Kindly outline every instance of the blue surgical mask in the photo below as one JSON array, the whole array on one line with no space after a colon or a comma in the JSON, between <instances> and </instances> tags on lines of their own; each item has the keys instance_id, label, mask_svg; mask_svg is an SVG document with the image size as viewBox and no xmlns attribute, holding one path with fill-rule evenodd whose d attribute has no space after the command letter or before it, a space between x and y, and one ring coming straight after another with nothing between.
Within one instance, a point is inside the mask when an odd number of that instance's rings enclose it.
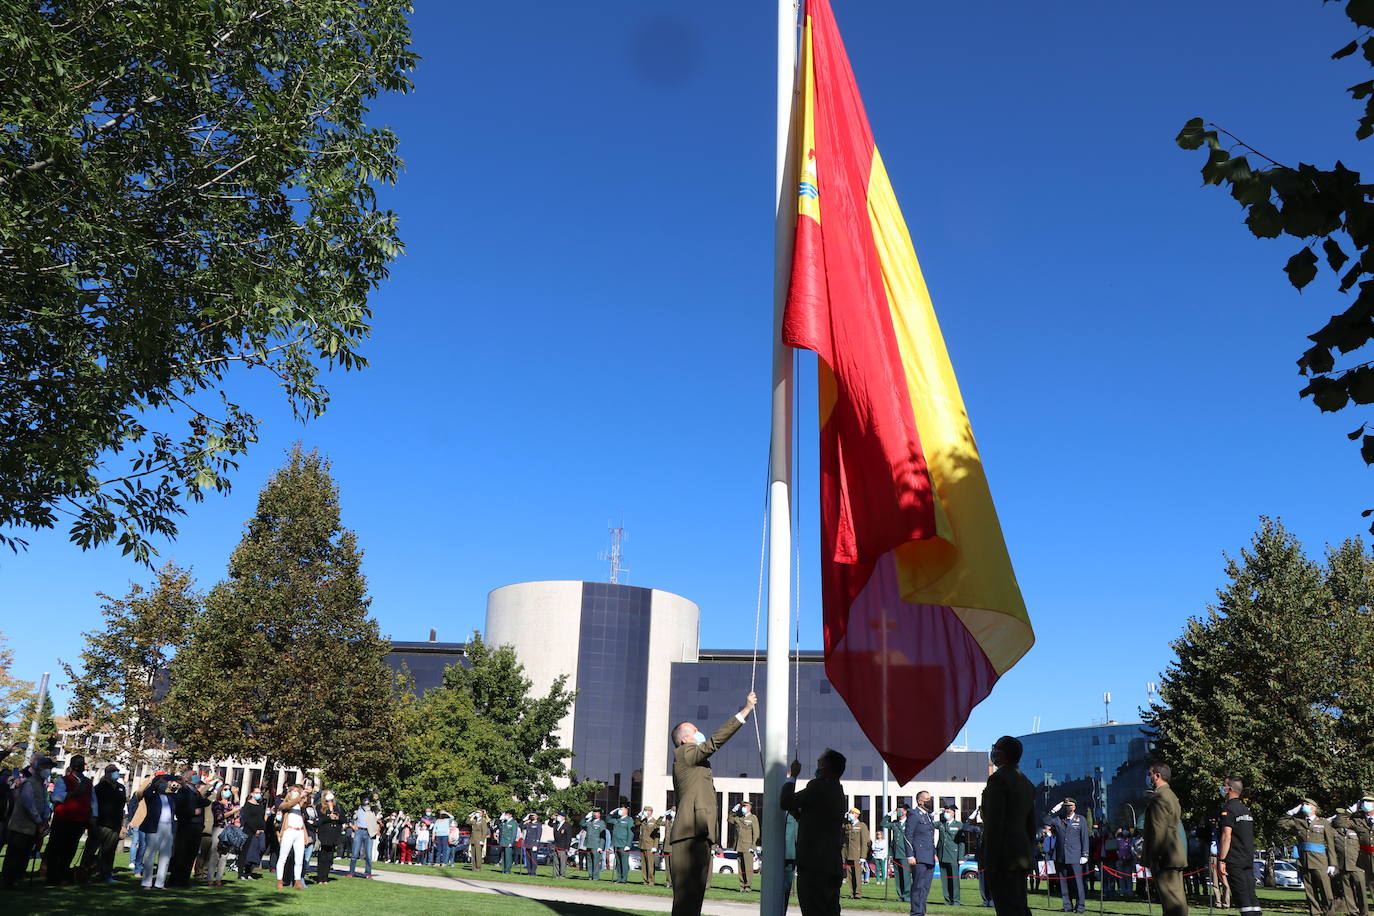
<instances>
[{"instance_id":1,"label":"blue surgical mask","mask_svg":"<svg viewBox=\"0 0 1374 916\"><path fill-rule=\"evenodd\" d=\"M1226 798L1229 794L1228 789L1225 785L1219 786L1219 792L1222 798Z\"/></svg>"},{"instance_id":2,"label":"blue surgical mask","mask_svg":"<svg viewBox=\"0 0 1374 916\"><path fill-rule=\"evenodd\" d=\"M695 744L701 745L707 742L707 736L699 730L694 733L693 739Z\"/></svg>"},{"instance_id":3,"label":"blue surgical mask","mask_svg":"<svg viewBox=\"0 0 1374 916\"><path fill-rule=\"evenodd\" d=\"M1374 801L1362 801L1360 807L1362 811L1367 812L1374 812Z\"/></svg>"},{"instance_id":4,"label":"blue surgical mask","mask_svg":"<svg viewBox=\"0 0 1374 916\"><path fill-rule=\"evenodd\" d=\"M199 785L201 782L201 778L200 774L193 774L190 780L193 785Z\"/></svg>"},{"instance_id":5,"label":"blue surgical mask","mask_svg":"<svg viewBox=\"0 0 1374 916\"><path fill-rule=\"evenodd\" d=\"M1303 805L1301 809L1302 814L1309 816L1313 815L1314 811L1312 805Z\"/></svg>"}]
</instances>

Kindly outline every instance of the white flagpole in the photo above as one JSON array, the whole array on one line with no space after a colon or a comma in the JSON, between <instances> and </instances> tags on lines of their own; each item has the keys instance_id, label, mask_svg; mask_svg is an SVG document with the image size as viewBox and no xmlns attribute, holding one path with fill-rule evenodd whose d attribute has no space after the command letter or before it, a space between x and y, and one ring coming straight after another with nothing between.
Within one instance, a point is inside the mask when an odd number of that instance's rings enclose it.
<instances>
[{"instance_id":1,"label":"white flagpole","mask_svg":"<svg viewBox=\"0 0 1374 916\"><path fill-rule=\"evenodd\" d=\"M791 471L793 360L792 350L781 342L781 322L789 285L797 211L797 175L793 126L797 71L797 0L778 0L777 33L777 120L773 372L769 502L768 624L764 714L765 799L763 816L763 889L760 912L766 916L783 916L787 906L784 878L785 817L778 804L788 765L789 686L788 681L791 560Z\"/></svg>"}]
</instances>

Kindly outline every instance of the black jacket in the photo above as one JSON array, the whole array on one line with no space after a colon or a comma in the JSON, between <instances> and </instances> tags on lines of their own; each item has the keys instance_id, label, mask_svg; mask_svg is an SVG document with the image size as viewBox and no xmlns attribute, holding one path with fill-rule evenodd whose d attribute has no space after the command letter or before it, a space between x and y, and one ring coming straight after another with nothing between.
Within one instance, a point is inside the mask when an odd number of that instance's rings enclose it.
<instances>
[{"instance_id":1,"label":"black jacket","mask_svg":"<svg viewBox=\"0 0 1374 916\"><path fill-rule=\"evenodd\" d=\"M798 791L793 781L786 782L781 791L780 807L797 819L796 862L798 870L814 875L838 876L842 871L841 858L844 841L844 820L846 809L846 796L839 780L815 778L805 788Z\"/></svg>"},{"instance_id":2,"label":"black jacket","mask_svg":"<svg viewBox=\"0 0 1374 916\"><path fill-rule=\"evenodd\" d=\"M250 801L244 803L241 808L240 817L241 824L244 830L250 837L257 832L265 829L265 808L261 802L254 803Z\"/></svg>"},{"instance_id":3,"label":"black jacket","mask_svg":"<svg viewBox=\"0 0 1374 916\"><path fill-rule=\"evenodd\" d=\"M204 826L204 809L210 805L211 801L190 785L183 784L176 795L174 811L179 827L189 827L195 830L202 830Z\"/></svg>"},{"instance_id":4,"label":"black jacket","mask_svg":"<svg viewBox=\"0 0 1374 916\"><path fill-rule=\"evenodd\" d=\"M95 795L98 807L98 813L96 819L98 825L108 829L117 830L123 826L127 795L124 787L110 780L102 779L95 784Z\"/></svg>"},{"instance_id":5,"label":"black jacket","mask_svg":"<svg viewBox=\"0 0 1374 916\"><path fill-rule=\"evenodd\" d=\"M570 849L572 840L575 835L572 823L566 820L563 823L553 822L552 826L553 836L553 844L556 849Z\"/></svg>"},{"instance_id":6,"label":"black jacket","mask_svg":"<svg viewBox=\"0 0 1374 916\"><path fill-rule=\"evenodd\" d=\"M341 809L335 807L332 812L320 811L318 825L318 844L324 848L331 848L338 847L342 840L344 819L344 815Z\"/></svg>"}]
</instances>

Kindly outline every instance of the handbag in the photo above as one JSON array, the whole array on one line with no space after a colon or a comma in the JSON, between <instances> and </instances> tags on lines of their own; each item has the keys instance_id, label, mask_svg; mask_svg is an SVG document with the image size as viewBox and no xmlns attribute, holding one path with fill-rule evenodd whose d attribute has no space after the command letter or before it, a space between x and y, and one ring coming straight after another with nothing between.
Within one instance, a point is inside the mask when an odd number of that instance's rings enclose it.
<instances>
[{"instance_id":1,"label":"handbag","mask_svg":"<svg viewBox=\"0 0 1374 916\"><path fill-rule=\"evenodd\" d=\"M248 838L244 830L239 825L229 824L222 829L218 843L218 851L222 854L239 851L246 843Z\"/></svg>"}]
</instances>

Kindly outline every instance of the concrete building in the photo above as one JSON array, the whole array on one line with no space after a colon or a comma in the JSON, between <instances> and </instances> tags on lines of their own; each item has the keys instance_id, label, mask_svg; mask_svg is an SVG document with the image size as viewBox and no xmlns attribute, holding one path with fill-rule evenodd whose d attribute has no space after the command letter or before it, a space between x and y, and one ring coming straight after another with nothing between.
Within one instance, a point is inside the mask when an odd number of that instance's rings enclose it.
<instances>
[{"instance_id":1,"label":"concrete building","mask_svg":"<svg viewBox=\"0 0 1374 916\"><path fill-rule=\"evenodd\" d=\"M496 589L489 594L484 637L490 645L512 645L537 693L545 691L562 674L578 692L577 703L559 727L560 739L575 752L572 764L578 779L601 780L609 786L599 799L603 806L625 804L636 810L647 804L660 811L673 804L670 728L688 719L708 734L738 710L752 682L764 708L763 655L746 650L709 651L698 648L700 610L693 602L668 592L613 583L550 581L521 583ZM987 752L950 749L907 786L889 785L889 800L881 799L882 761L824 675L821 653L808 652L795 659L789 682L801 691L792 701L791 744L808 773L822 750L832 746L849 758L844 784L863 820L873 826L882 813L923 788L967 816L977 805L989 771ZM712 759L722 814L743 799L761 802L763 787L760 732L752 720ZM919 727L919 702L911 703L912 727Z\"/></svg>"}]
</instances>

